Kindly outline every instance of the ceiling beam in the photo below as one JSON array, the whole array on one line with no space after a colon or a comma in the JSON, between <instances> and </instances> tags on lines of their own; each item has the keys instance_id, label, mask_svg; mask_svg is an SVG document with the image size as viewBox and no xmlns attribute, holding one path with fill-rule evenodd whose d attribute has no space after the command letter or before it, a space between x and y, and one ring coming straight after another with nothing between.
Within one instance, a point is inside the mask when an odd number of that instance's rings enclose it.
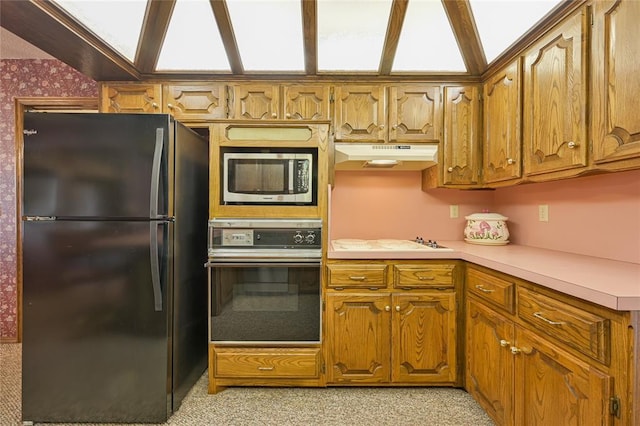
<instances>
[{"instance_id":1,"label":"ceiling beam","mask_svg":"<svg viewBox=\"0 0 640 426\"><path fill-rule=\"evenodd\" d=\"M214 14L222 40L227 55L231 70L234 75L239 75L244 74L244 70L230 17L225 0L210 0L210 4Z\"/></svg>"},{"instance_id":2,"label":"ceiling beam","mask_svg":"<svg viewBox=\"0 0 640 426\"><path fill-rule=\"evenodd\" d=\"M468 72L473 75L479 75L483 73L487 66L487 62L482 45L473 16L470 4L467 0L442 0L443 6L448 18Z\"/></svg>"},{"instance_id":3,"label":"ceiling beam","mask_svg":"<svg viewBox=\"0 0 640 426\"><path fill-rule=\"evenodd\" d=\"M301 0L302 6L302 20L304 44L305 64L305 70L307 75L317 75L317 4L316 0Z\"/></svg>"},{"instance_id":4,"label":"ceiling beam","mask_svg":"<svg viewBox=\"0 0 640 426\"><path fill-rule=\"evenodd\" d=\"M141 36L138 43L135 63L138 69L143 73L151 73L155 70L160 53L175 4L176 0L149 0L146 10L142 26Z\"/></svg>"},{"instance_id":5,"label":"ceiling beam","mask_svg":"<svg viewBox=\"0 0 640 426\"><path fill-rule=\"evenodd\" d=\"M381 59L379 67L379 73L382 75L389 75L391 72L398 44L408 4L408 0L394 0L392 6L385 38L385 42L383 47Z\"/></svg>"},{"instance_id":6,"label":"ceiling beam","mask_svg":"<svg viewBox=\"0 0 640 426\"><path fill-rule=\"evenodd\" d=\"M140 74L128 60L117 53L109 46L52 3L39 0L7 1L2 0L0 4L0 25L6 29L85 75L97 81L116 80L136 80L140 79Z\"/></svg>"}]
</instances>

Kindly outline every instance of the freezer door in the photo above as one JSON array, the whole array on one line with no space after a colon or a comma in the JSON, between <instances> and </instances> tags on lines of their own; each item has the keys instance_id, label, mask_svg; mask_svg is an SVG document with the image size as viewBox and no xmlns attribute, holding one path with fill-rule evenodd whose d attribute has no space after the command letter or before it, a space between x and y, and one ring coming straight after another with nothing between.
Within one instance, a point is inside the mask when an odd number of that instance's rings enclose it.
<instances>
[{"instance_id":1,"label":"freezer door","mask_svg":"<svg viewBox=\"0 0 640 426\"><path fill-rule=\"evenodd\" d=\"M145 218L169 215L168 185L172 174L171 147L173 127L170 116L161 114L108 114L38 113L24 113L24 202L23 215L30 216L83 217L98 218Z\"/></svg>"},{"instance_id":2,"label":"freezer door","mask_svg":"<svg viewBox=\"0 0 640 426\"><path fill-rule=\"evenodd\" d=\"M173 225L165 222L69 221L23 222L23 420L38 422L122 422L131 423L146 422L163 423L171 413L171 356L168 321L172 297L170 281L172 253L167 242ZM157 296L152 281L152 255L157 256L161 309L158 310ZM158 241L157 248L150 245L152 231Z\"/></svg>"}]
</instances>

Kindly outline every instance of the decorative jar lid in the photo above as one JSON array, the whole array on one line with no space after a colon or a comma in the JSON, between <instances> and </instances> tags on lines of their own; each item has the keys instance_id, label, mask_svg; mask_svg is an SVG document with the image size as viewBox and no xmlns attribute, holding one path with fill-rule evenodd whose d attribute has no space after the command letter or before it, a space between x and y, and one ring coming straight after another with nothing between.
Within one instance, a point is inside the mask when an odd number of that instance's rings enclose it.
<instances>
[{"instance_id":1,"label":"decorative jar lid","mask_svg":"<svg viewBox=\"0 0 640 426\"><path fill-rule=\"evenodd\" d=\"M499 220L505 221L509 219L508 218L498 213L490 213L486 212L488 213L475 213L465 217L466 220L483 220L485 221L492 220L492 221Z\"/></svg>"}]
</instances>

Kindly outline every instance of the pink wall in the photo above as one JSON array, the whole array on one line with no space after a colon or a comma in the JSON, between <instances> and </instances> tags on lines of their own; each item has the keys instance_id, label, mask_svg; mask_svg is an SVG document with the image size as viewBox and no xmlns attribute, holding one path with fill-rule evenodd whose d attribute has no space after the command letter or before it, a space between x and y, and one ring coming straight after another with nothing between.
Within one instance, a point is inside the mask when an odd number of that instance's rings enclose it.
<instances>
[{"instance_id":1,"label":"pink wall","mask_svg":"<svg viewBox=\"0 0 640 426\"><path fill-rule=\"evenodd\" d=\"M330 239L345 238L373 239L382 238L414 239L417 235L426 239L447 240L462 240L465 223L464 216L491 207L493 200L493 191L466 191L443 189L431 190L425 193L421 189L421 173L417 171L393 172L375 171L371 172L355 171L338 171L336 175L334 188L331 195ZM449 219L449 205L459 205L459 219Z\"/></svg>"},{"instance_id":2,"label":"pink wall","mask_svg":"<svg viewBox=\"0 0 640 426\"><path fill-rule=\"evenodd\" d=\"M636 170L558 181L503 188L495 191L493 209L509 218L510 239L513 243L605 258L635 263L640 263L640 170ZM538 221L538 208L540 204L549 205L549 222Z\"/></svg>"},{"instance_id":3,"label":"pink wall","mask_svg":"<svg viewBox=\"0 0 640 426\"><path fill-rule=\"evenodd\" d=\"M17 325L16 233L16 158L14 97L98 97L97 83L58 60L40 60L2 59L0 63L0 340L15 340L18 334Z\"/></svg>"}]
</instances>

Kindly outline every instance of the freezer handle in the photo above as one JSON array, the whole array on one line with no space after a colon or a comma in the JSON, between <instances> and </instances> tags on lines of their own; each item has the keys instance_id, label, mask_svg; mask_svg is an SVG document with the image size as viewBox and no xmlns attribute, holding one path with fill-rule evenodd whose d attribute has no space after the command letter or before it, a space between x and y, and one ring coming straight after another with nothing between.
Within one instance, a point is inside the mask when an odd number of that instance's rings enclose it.
<instances>
[{"instance_id":1,"label":"freezer handle","mask_svg":"<svg viewBox=\"0 0 640 426\"><path fill-rule=\"evenodd\" d=\"M150 259L152 284L154 299L155 311L159 312L163 310L162 295L162 291L160 283L160 269L158 249L158 226L164 223L160 222L150 221Z\"/></svg>"},{"instance_id":2,"label":"freezer handle","mask_svg":"<svg viewBox=\"0 0 640 426\"><path fill-rule=\"evenodd\" d=\"M150 218L156 218L158 215L158 205L159 187L162 156L163 151L164 129L162 128L156 128L156 136L155 147L152 166L152 170L150 194Z\"/></svg>"}]
</instances>

